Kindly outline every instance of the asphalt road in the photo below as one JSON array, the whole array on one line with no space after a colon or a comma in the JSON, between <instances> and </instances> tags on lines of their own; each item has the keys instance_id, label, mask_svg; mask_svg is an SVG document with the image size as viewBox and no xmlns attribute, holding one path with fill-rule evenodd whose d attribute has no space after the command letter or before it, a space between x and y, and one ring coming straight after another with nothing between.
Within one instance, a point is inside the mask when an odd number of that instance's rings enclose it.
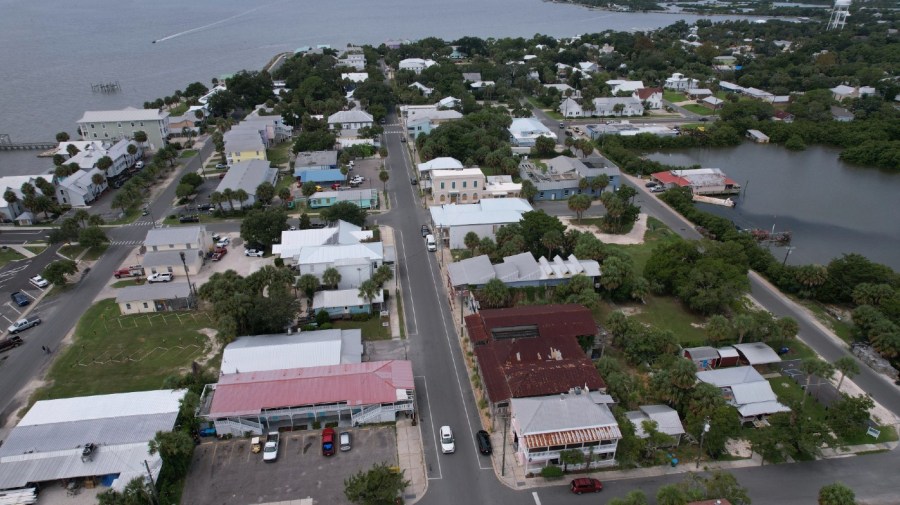
<instances>
[{"instance_id":1,"label":"asphalt road","mask_svg":"<svg viewBox=\"0 0 900 505\"><path fill-rule=\"evenodd\" d=\"M31 382L41 376L49 365L51 356L47 356L40 347L47 346L55 352L63 339L72 329L80 317L92 304L94 299L107 283L111 274L125 259L133 249L133 245L111 245L108 250L82 279L71 286L65 292L43 301L34 308L32 313L42 318L42 324L21 333L26 344L0 355L0 416L0 427L4 424L9 416L23 405L27 398L16 398L17 393ZM36 257L9 265L0 272L0 296L7 296L11 292L28 285L29 277L39 274L48 263L58 258L54 253L60 246L53 246ZM145 220L141 223L106 230L113 244L141 242L152 224ZM176 184L171 184L149 206L154 217L161 219L174 206ZM201 161L213 151L212 143L208 141L200 151L200 155L192 159L177 175L176 181L184 173L199 169ZM27 266L6 279L2 273L23 266ZM12 232L3 232L2 237L4 241Z\"/></svg>"}]
</instances>

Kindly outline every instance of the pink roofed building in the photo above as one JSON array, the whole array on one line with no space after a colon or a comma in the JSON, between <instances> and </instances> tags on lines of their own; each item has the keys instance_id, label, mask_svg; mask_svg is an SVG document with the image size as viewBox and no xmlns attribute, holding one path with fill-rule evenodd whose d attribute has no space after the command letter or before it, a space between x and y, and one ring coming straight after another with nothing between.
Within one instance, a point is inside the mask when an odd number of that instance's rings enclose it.
<instances>
[{"instance_id":1,"label":"pink roofed building","mask_svg":"<svg viewBox=\"0 0 900 505\"><path fill-rule=\"evenodd\" d=\"M675 170L653 173L651 179L668 189L676 187L689 187L694 194L700 195L740 193L741 185L729 178L719 168L702 168L698 169Z\"/></svg>"},{"instance_id":2,"label":"pink roofed building","mask_svg":"<svg viewBox=\"0 0 900 505\"><path fill-rule=\"evenodd\" d=\"M337 422L339 426L357 426L362 424L394 421L398 412L414 413L414 383L411 362L402 360L393 360L227 374L222 375L218 383L207 385L202 396L201 416L214 424L217 434L231 434L241 436L248 432L258 434L286 427L293 430L311 429L313 423Z\"/></svg>"}]
</instances>

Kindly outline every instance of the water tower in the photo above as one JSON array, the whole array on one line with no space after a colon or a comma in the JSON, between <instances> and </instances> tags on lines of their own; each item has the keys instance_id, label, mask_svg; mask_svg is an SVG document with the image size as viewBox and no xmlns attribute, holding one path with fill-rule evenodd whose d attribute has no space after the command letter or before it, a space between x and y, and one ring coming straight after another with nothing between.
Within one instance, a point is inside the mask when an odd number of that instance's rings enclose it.
<instances>
[{"instance_id":1,"label":"water tower","mask_svg":"<svg viewBox=\"0 0 900 505\"><path fill-rule=\"evenodd\" d=\"M832 9L827 30L841 30L846 23L847 19L850 15L849 11L851 0L836 0L833 9Z\"/></svg>"}]
</instances>

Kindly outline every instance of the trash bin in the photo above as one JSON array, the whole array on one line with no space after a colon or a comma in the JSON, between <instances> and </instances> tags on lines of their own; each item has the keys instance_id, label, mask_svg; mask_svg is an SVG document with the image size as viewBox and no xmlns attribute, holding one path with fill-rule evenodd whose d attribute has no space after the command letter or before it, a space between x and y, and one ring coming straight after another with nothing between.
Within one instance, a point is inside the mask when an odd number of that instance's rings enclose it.
<instances>
[{"instance_id":1,"label":"trash bin","mask_svg":"<svg viewBox=\"0 0 900 505\"><path fill-rule=\"evenodd\" d=\"M677 458L672 458L671 462L671 466L674 467L676 467L679 461Z\"/></svg>"}]
</instances>

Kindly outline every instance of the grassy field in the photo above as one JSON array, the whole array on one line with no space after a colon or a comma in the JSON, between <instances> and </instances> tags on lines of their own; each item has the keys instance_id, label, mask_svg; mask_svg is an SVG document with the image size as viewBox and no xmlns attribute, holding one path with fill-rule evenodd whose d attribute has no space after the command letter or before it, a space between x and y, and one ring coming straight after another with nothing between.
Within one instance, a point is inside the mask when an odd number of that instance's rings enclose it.
<instances>
[{"instance_id":1,"label":"grassy field","mask_svg":"<svg viewBox=\"0 0 900 505\"><path fill-rule=\"evenodd\" d=\"M107 222L108 225L119 225L131 223L141 216L143 205L136 205L127 210L125 214L122 218Z\"/></svg>"},{"instance_id":2,"label":"grassy field","mask_svg":"<svg viewBox=\"0 0 900 505\"><path fill-rule=\"evenodd\" d=\"M657 297L652 295L647 297L646 304L640 305L641 312L632 317L643 323L649 324L656 328L672 331L678 341L684 345L694 346L699 345L706 345L706 336L703 329L694 325L699 325L705 322L705 317L693 313L683 306L681 302L672 297Z\"/></svg>"},{"instance_id":3,"label":"grassy field","mask_svg":"<svg viewBox=\"0 0 900 505\"><path fill-rule=\"evenodd\" d=\"M292 142L284 142L266 150L268 160L272 163L279 166L283 164L286 166L290 159L290 154L292 146Z\"/></svg>"},{"instance_id":4,"label":"grassy field","mask_svg":"<svg viewBox=\"0 0 900 505\"><path fill-rule=\"evenodd\" d=\"M188 112L189 106L188 102L181 102L169 110L170 116L181 116Z\"/></svg>"},{"instance_id":5,"label":"grassy field","mask_svg":"<svg viewBox=\"0 0 900 505\"><path fill-rule=\"evenodd\" d=\"M179 158L183 159L190 158L196 155L197 155L198 151L191 149L185 149L179 154Z\"/></svg>"},{"instance_id":6,"label":"grassy field","mask_svg":"<svg viewBox=\"0 0 900 505\"><path fill-rule=\"evenodd\" d=\"M799 303L814 313L818 320L831 329L836 335L847 343L851 343L855 340L852 335L852 325L846 322L838 320L826 312L825 308L820 304L816 302L808 300L799 300L795 298L795 301Z\"/></svg>"},{"instance_id":7,"label":"grassy field","mask_svg":"<svg viewBox=\"0 0 900 505\"><path fill-rule=\"evenodd\" d=\"M376 317L365 321L337 320L332 322L335 328L348 329L361 329L363 341L384 340L391 339L390 328L382 325L381 318Z\"/></svg>"},{"instance_id":8,"label":"grassy field","mask_svg":"<svg viewBox=\"0 0 900 505\"><path fill-rule=\"evenodd\" d=\"M686 95L674 91L668 90L663 90L663 99L670 102L679 102L684 101L688 99Z\"/></svg>"},{"instance_id":9,"label":"grassy field","mask_svg":"<svg viewBox=\"0 0 900 505\"><path fill-rule=\"evenodd\" d=\"M670 229L657 219L652 217L648 217L647 226L643 244L631 245L608 244L607 247L618 249L625 252L633 259L635 267L635 273L639 275L643 275L643 271L653 249L661 242L667 240L675 240L677 236Z\"/></svg>"},{"instance_id":10,"label":"grassy field","mask_svg":"<svg viewBox=\"0 0 900 505\"><path fill-rule=\"evenodd\" d=\"M0 267L5 265L12 261L25 258L24 256L17 252L9 248L3 248L0 252Z\"/></svg>"},{"instance_id":11,"label":"grassy field","mask_svg":"<svg viewBox=\"0 0 900 505\"><path fill-rule=\"evenodd\" d=\"M118 305L110 298L91 307L82 317L78 323L72 345L66 348L54 363L48 374L49 385L35 392L33 400L49 399L122 392L150 390L160 388L165 378L188 369L192 361L201 359L210 347L207 337L197 331L202 328L212 327L212 322L206 313L170 313L121 316Z\"/></svg>"},{"instance_id":12,"label":"grassy field","mask_svg":"<svg viewBox=\"0 0 900 505\"><path fill-rule=\"evenodd\" d=\"M696 104L688 104L681 107L693 113L704 116L715 115L716 112L709 108L702 105Z\"/></svg>"},{"instance_id":13,"label":"grassy field","mask_svg":"<svg viewBox=\"0 0 900 505\"><path fill-rule=\"evenodd\" d=\"M46 250L48 246L46 245L30 245L28 246L24 246L25 248L35 254L40 254L45 250Z\"/></svg>"}]
</instances>

